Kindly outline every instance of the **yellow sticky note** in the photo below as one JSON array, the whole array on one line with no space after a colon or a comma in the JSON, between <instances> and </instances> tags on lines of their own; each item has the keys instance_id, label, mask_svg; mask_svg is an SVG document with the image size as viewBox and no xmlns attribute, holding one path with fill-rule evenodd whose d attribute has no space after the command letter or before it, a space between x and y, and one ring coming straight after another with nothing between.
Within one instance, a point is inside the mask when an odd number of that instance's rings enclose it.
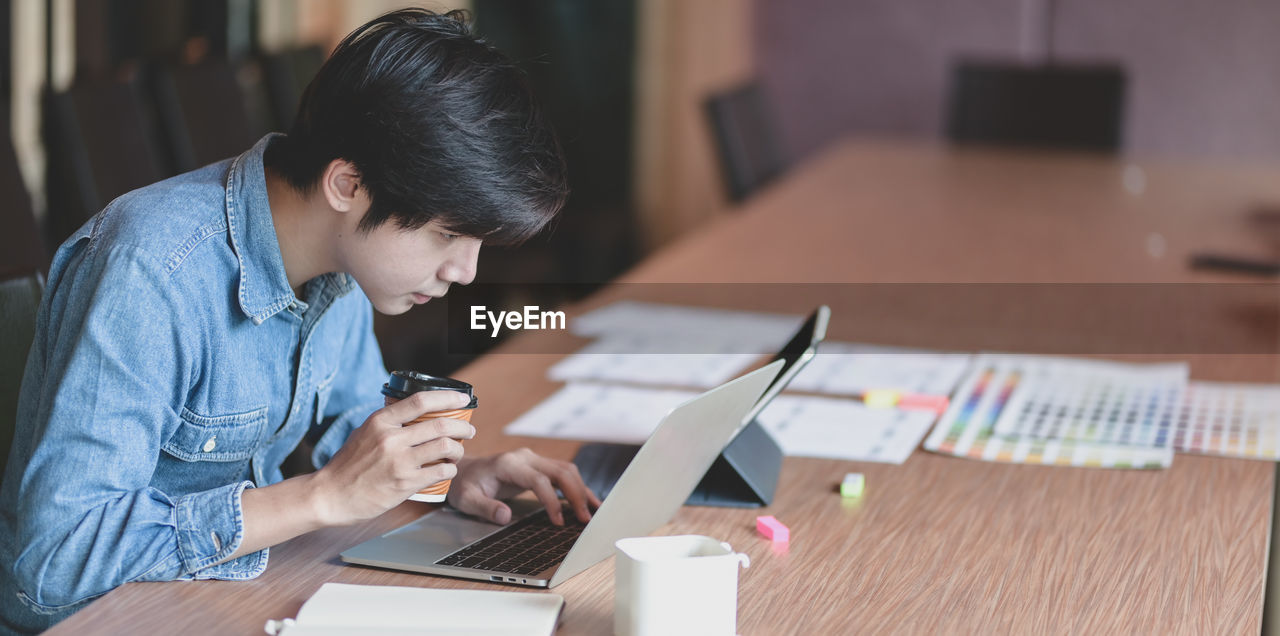
<instances>
[{"instance_id":1,"label":"yellow sticky note","mask_svg":"<svg viewBox=\"0 0 1280 636\"><path fill-rule=\"evenodd\" d=\"M900 394L894 390L881 390L868 390L863 393L863 401L865 405L871 408L894 408L900 399Z\"/></svg>"}]
</instances>

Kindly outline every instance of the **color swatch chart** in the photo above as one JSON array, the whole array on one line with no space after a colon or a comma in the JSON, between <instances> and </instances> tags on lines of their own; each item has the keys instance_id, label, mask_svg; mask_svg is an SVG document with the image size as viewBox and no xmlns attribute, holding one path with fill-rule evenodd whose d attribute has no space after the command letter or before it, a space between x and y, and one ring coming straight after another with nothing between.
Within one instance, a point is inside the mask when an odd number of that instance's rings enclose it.
<instances>
[{"instance_id":1,"label":"color swatch chart","mask_svg":"<svg viewBox=\"0 0 1280 636\"><path fill-rule=\"evenodd\" d=\"M1187 381L1188 367L1184 364L1133 364L1077 359L1010 356L1005 359L1016 366L1022 374L1018 388L996 422L995 431L998 435L1061 439L1108 444L1121 444L1163 448L1170 445L1172 428Z\"/></svg>"},{"instance_id":2,"label":"color swatch chart","mask_svg":"<svg viewBox=\"0 0 1280 636\"><path fill-rule=\"evenodd\" d=\"M1178 451L1280 461L1280 386L1275 385L1202 382L1190 382L1187 387L1182 406L1177 418L1172 436L1174 446Z\"/></svg>"},{"instance_id":3,"label":"color swatch chart","mask_svg":"<svg viewBox=\"0 0 1280 636\"><path fill-rule=\"evenodd\" d=\"M1054 375L1054 365L1065 365L1067 377L1072 376L1079 360L1033 356L982 355L976 358L970 374L961 384L949 407L924 443L926 449L935 452L988 461L1017 463L1119 468L1164 468L1172 464L1173 450L1168 435L1164 446L1090 441L1087 435L1080 439L1051 437L1025 433L1045 424L1024 418L1027 413L1038 414L1037 407L1044 402L1048 388L1039 384L1046 375ZM1164 364L1146 374L1138 373L1139 385L1172 372ZM1014 419L1008 434L997 432L997 424L1008 411ZM1053 424L1060 430L1099 430L1086 423ZM1138 434L1109 432L1096 439L1118 438L1147 439ZM1089 363L1103 366L1098 371L1134 366L1115 363ZM1097 409L1095 404L1081 406L1079 412L1090 417ZM1102 393L1073 388L1068 393L1078 392L1096 397ZM1127 374L1121 373L1110 380L1121 385ZM1019 390L1028 392L1028 397L1018 397ZM1153 442L1159 434L1151 434L1149 438ZM1027 404L1033 405L1030 411L1025 410ZM1115 390L1128 388L1119 385Z\"/></svg>"}]
</instances>

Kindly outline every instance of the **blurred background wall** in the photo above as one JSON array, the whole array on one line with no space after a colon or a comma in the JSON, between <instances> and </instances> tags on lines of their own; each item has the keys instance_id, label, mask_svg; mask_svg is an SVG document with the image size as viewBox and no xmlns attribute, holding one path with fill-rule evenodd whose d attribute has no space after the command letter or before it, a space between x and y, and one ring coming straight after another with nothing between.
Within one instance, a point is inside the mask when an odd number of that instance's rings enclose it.
<instances>
[{"instance_id":1,"label":"blurred background wall","mask_svg":"<svg viewBox=\"0 0 1280 636\"><path fill-rule=\"evenodd\" d=\"M130 189L239 153L268 131L286 130L301 92L330 49L351 29L381 13L407 4L472 11L476 31L524 66L566 150L573 194L554 230L514 250L484 250L478 282L577 283L582 286L528 285L525 304L555 305L618 276L647 254L735 209L789 167L847 136L891 137L932 144L984 138L991 120L965 123L959 97L965 68L983 81L1059 80L1062 71L1102 74L1100 115L1110 127L1091 151L1234 161L1280 157L1280 4L1251 0L582 0L462 0L427 2L380 0L0 0L0 83L9 122L8 149L0 148L0 183L10 204L0 224L0 273L41 267L58 243L111 199ZM447 352L443 309L433 307L377 322L388 364L446 371L467 359ZM1043 104L1069 118L1084 108L1070 87ZM29 241L17 228L35 228L43 237Z\"/></svg>"},{"instance_id":2,"label":"blurred background wall","mask_svg":"<svg viewBox=\"0 0 1280 636\"><path fill-rule=\"evenodd\" d=\"M762 80L774 102L787 150L800 156L813 151L834 136L852 133L931 139L941 138L951 62L961 56L1000 57L1035 63L1050 57L1060 62L1102 61L1119 63L1129 76L1122 151L1127 153L1201 158L1276 158L1280 150L1280 88L1280 4L1259 0L918 0L755 0L754 57Z\"/></svg>"}]
</instances>

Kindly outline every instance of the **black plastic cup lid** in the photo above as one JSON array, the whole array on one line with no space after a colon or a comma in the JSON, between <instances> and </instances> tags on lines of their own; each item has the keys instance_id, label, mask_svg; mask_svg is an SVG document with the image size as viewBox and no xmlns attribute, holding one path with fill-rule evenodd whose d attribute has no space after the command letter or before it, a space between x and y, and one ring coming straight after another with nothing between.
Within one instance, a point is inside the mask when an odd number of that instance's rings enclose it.
<instances>
[{"instance_id":1,"label":"black plastic cup lid","mask_svg":"<svg viewBox=\"0 0 1280 636\"><path fill-rule=\"evenodd\" d=\"M438 377L411 371L398 370L392 373L388 382L382 386L382 394L397 399L403 399L413 394L424 391L436 391L443 390L460 392L470 396L471 400L464 408L470 409L477 407L478 399L471 384L450 378Z\"/></svg>"}]
</instances>

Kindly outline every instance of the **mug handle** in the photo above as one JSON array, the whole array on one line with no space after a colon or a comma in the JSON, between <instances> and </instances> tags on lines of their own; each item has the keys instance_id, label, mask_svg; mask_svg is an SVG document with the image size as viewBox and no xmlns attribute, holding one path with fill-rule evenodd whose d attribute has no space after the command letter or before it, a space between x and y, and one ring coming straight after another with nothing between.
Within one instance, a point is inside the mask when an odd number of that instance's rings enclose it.
<instances>
[{"instance_id":1,"label":"mug handle","mask_svg":"<svg viewBox=\"0 0 1280 636\"><path fill-rule=\"evenodd\" d=\"M740 567L747 570L750 566L750 556L744 553L734 553L732 547L726 542L721 542L721 546L727 551L734 554L738 559Z\"/></svg>"}]
</instances>

